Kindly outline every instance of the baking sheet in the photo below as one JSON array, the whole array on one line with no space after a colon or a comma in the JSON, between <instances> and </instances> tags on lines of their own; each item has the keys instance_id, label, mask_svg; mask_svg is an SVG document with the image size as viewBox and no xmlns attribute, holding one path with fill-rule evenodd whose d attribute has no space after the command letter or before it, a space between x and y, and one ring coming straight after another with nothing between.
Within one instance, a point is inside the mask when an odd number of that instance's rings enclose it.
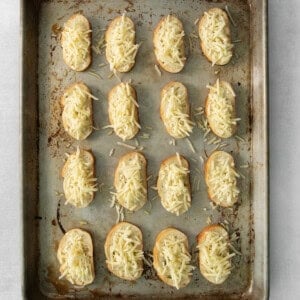
<instances>
[{"instance_id":1,"label":"baking sheet","mask_svg":"<svg viewBox=\"0 0 300 300\"><path fill-rule=\"evenodd\" d=\"M255 150L262 154L262 149L254 149L259 141L264 146L267 138L259 139L253 130L262 130L266 120L265 114L256 122L253 114L259 103L252 97L257 77L253 78L252 33L256 28L255 18L249 18L255 7L245 1L161 1L54 1L41 1L39 6L38 33L38 93L39 122L38 143L39 148L38 165L39 195L37 217L39 258L38 262L39 288L44 295L51 298L63 297L84 298L107 296L157 297L161 298L210 297L239 298L253 292L255 269L254 227L253 220L256 213L253 209L255 202L255 173L260 171ZM136 23L136 41L142 43L137 56L135 68L127 74L120 74L121 81L132 81L138 95L140 121L142 129L135 139L126 143L135 146L142 147L148 162L148 176L153 175L149 182L148 203L139 211L132 214L125 213L125 220L131 222L140 227L143 233L146 256L152 251L156 235L164 228L174 226L187 234L191 250L194 250L196 236L207 223L209 218L213 222L222 222L231 232L238 232L240 239L236 246L243 254L234 258L235 267L227 281L219 286L212 285L203 278L197 268L189 285L178 291L166 285L157 278L154 271L147 266L141 279L130 283L111 275L106 269L103 245L106 235L117 219L116 209L110 207L110 193L113 182L113 174L119 158L130 150L117 144L120 139L101 128L108 124L107 105L107 95L110 89L120 81L110 73L108 66L98 67L106 61L105 56L94 53L92 65L87 71L80 73L70 71L63 61L59 39L59 29L73 13L82 12L91 22L93 30L93 44L97 43L110 20L124 12ZM237 205L232 209L212 209L208 200L203 175L201 157L206 158L216 146L203 141L203 131L196 127L190 137L196 153L192 151L186 139L176 141L176 147L170 144L171 138L166 132L159 117L160 89L170 80L182 81L188 88L192 114L196 113L195 108L203 105L208 91L205 85L215 82L217 78L230 81L237 95L237 116L241 118L237 133L240 138L232 138L224 142L229 144L223 149L232 153L238 170L242 175L239 181L241 196ZM74 288L64 280L58 280L59 275L56 249L64 231L75 227L89 231L93 237L96 278L93 284L79 290ZM231 26L233 41L243 41L235 43L235 55L227 66L213 68L200 52L198 39L193 37L193 32L198 33L194 22L208 8L216 6L224 8L226 3L238 27ZM75 151L77 145L91 149L96 157L96 171L99 182L103 183L102 190L96 193L95 200L86 209L76 209L64 203L60 173L66 154ZM155 185L161 160L178 152L187 158L191 166L192 206L188 212L178 218L163 209L156 192L149 187ZM180 74L169 74L163 71L160 78L154 67L155 61L152 42L153 29L161 17L172 12L182 20L187 37L186 42L189 54L186 66ZM86 83L100 100L94 102L94 126L98 128L86 141L79 143L69 138L63 130L60 121L61 110L59 101L65 87L72 83L81 80ZM263 170L267 167L264 156L260 156ZM249 162L250 168L239 168ZM115 149L113 156L109 156L111 149ZM145 140L145 135L149 134L150 138ZM195 121L199 120L199 116L194 116ZM95 72L102 77L97 79ZM262 188L266 189L266 181Z\"/></svg>"}]
</instances>

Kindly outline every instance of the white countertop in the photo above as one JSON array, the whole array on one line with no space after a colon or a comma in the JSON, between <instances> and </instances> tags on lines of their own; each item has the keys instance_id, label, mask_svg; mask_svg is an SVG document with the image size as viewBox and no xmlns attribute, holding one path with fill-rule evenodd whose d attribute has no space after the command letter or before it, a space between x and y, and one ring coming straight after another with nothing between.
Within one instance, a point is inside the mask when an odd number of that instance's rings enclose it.
<instances>
[{"instance_id":1,"label":"white countertop","mask_svg":"<svg viewBox=\"0 0 300 300\"><path fill-rule=\"evenodd\" d=\"M300 0L292 0L286 1L278 0L269 0L269 66L270 74L269 83L270 131L270 299L285 299L292 300L300 299L300 200L299 194L300 186L300 78ZM19 159L19 7L18 0L0 0L0 64L1 68L0 77L0 136L1 140L0 153L1 162L0 173L0 207L1 211L0 228L0 299L7 300L21 299L21 270L20 261L21 249L19 177L20 166Z\"/></svg>"}]
</instances>

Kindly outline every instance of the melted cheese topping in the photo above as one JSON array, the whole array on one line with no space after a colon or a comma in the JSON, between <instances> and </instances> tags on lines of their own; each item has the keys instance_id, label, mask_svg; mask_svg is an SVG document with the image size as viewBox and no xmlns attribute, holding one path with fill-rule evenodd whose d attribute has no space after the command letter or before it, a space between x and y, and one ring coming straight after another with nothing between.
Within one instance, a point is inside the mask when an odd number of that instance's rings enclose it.
<instances>
[{"instance_id":1,"label":"melted cheese topping","mask_svg":"<svg viewBox=\"0 0 300 300\"><path fill-rule=\"evenodd\" d=\"M63 186L66 200L66 204L69 203L77 207L85 207L92 201L94 193L98 190L97 185L97 178L94 177L94 162L90 161L85 158L84 152L77 148L76 153L69 156L66 163L67 167L64 177Z\"/></svg>"},{"instance_id":2,"label":"melted cheese topping","mask_svg":"<svg viewBox=\"0 0 300 300\"><path fill-rule=\"evenodd\" d=\"M109 107L111 123L112 124L108 127L112 127L117 135L124 140L133 138L141 127L138 122L136 116L138 104L137 103L134 96L133 89L128 83L120 83L115 89L110 99L109 103Z\"/></svg>"},{"instance_id":3,"label":"melted cheese topping","mask_svg":"<svg viewBox=\"0 0 300 300\"><path fill-rule=\"evenodd\" d=\"M83 86L77 84L68 89L63 96L63 104L64 104L62 116L63 124L66 131L69 135L78 140L86 138L92 131L93 122L92 117L92 109L91 98L97 99L88 92L88 88L86 86L82 87Z\"/></svg>"},{"instance_id":4,"label":"melted cheese topping","mask_svg":"<svg viewBox=\"0 0 300 300\"><path fill-rule=\"evenodd\" d=\"M219 284L225 281L231 272L232 267L231 264L231 257L235 256L235 252L230 254L229 250L229 246L228 235L224 228L221 232L216 230L212 230L205 233L205 240L198 246L200 254L200 263L201 273L210 281L216 284Z\"/></svg>"},{"instance_id":5,"label":"melted cheese topping","mask_svg":"<svg viewBox=\"0 0 300 300\"><path fill-rule=\"evenodd\" d=\"M85 65L87 60L89 59L90 53L90 49L91 41L90 34L92 31L89 27L88 22L83 15L79 15L74 18L67 21L64 27L62 34L62 41L63 55L66 60L72 69L76 70L81 69L83 65Z\"/></svg>"},{"instance_id":6,"label":"melted cheese topping","mask_svg":"<svg viewBox=\"0 0 300 300\"><path fill-rule=\"evenodd\" d=\"M226 206L230 206L234 204L237 200L240 192L237 186L237 177L239 177L238 173L235 170L234 163L229 155L224 155L220 154L213 158L210 164L208 172L208 178L207 183L209 190L210 196L215 203L219 205Z\"/></svg>"},{"instance_id":7,"label":"melted cheese topping","mask_svg":"<svg viewBox=\"0 0 300 300\"><path fill-rule=\"evenodd\" d=\"M106 39L107 45L106 44L107 57L109 61L111 71L117 70L120 71L124 71L128 69L128 67L134 64L139 45L134 44L135 38L135 31L133 22L127 17L123 14L112 26L110 32L106 35Z\"/></svg>"},{"instance_id":8,"label":"melted cheese topping","mask_svg":"<svg viewBox=\"0 0 300 300\"><path fill-rule=\"evenodd\" d=\"M189 169L183 166L180 155L177 155L178 161L166 164L160 169L159 174L159 181L162 182L161 187L161 198L162 204L166 210L177 215L177 216L187 211L191 205L191 196L189 186L188 184L189 178L188 179Z\"/></svg>"},{"instance_id":9,"label":"melted cheese topping","mask_svg":"<svg viewBox=\"0 0 300 300\"><path fill-rule=\"evenodd\" d=\"M84 285L92 282L94 278L93 265L93 258L89 254L89 249L87 244L82 235L75 231L70 234L67 233L66 241L64 246L61 251L60 261L61 265L60 269L61 273L60 279L65 277L69 281L73 284L80 285Z\"/></svg>"},{"instance_id":10,"label":"melted cheese topping","mask_svg":"<svg viewBox=\"0 0 300 300\"><path fill-rule=\"evenodd\" d=\"M186 247L185 242L186 242L184 237L179 237L173 234L169 234L163 241L159 248L159 259L160 263L157 267L157 271L163 276L171 280L173 286L178 289L187 285L190 281L192 275L192 271L196 268L191 265L191 256L188 251Z\"/></svg>"},{"instance_id":11,"label":"melted cheese topping","mask_svg":"<svg viewBox=\"0 0 300 300\"><path fill-rule=\"evenodd\" d=\"M134 211L140 208L141 204L145 203L147 195L146 183L144 176L144 167L140 159L138 154L135 154L133 158L129 160L122 161L118 167L119 173L118 183L116 186L116 196L119 203L130 211Z\"/></svg>"},{"instance_id":12,"label":"melted cheese topping","mask_svg":"<svg viewBox=\"0 0 300 300\"><path fill-rule=\"evenodd\" d=\"M107 255L106 263L110 265L112 272L122 278L133 280L139 278L143 270L143 266L142 261L144 257L142 249L142 241L138 234L131 229L132 225L123 226L113 233L109 247L106 251Z\"/></svg>"},{"instance_id":13,"label":"melted cheese topping","mask_svg":"<svg viewBox=\"0 0 300 300\"><path fill-rule=\"evenodd\" d=\"M190 119L188 112L189 108L185 100L187 96L186 89L181 83L180 85L176 85L164 90L162 98L162 106L164 107L164 111L163 115L165 124L169 131L170 135L176 138L182 138L190 135L191 131L192 133L194 123Z\"/></svg>"},{"instance_id":14,"label":"melted cheese topping","mask_svg":"<svg viewBox=\"0 0 300 300\"><path fill-rule=\"evenodd\" d=\"M201 40L205 48L208 53L208 55L212 62L212 65L219 64L224 64L228 62L232 56L232 51L233 45L231 42L228 20L224 15L226 13L221 10L216 10L212 9L204 13L205 21L200 23L200 27L199 34Z\"/></svg>"},{"instance_id":15,"label":"melted cheese topping","mask_svg":"<svg viewBox=\"0 0 300 300\"><path fill-rule=\"evenodd\" d=\"M210 91L208 97L207 115L208 121L210 126L217 135L223 138L229 138L234 132L237 123L240 119L235 117L235 107L234 102L235 94L232 88L230 88L220 83L219 78L214 86L208 86Z\"/></svg>"},{"instance_id":16,"label":"melted cheese topping","mask_svg":"<svg viewBox=\"0 0 300 300\"><path fill-rule=\"evenodd\" d=\"M184 40L183 38L185 34L183 29L182 24L175 16L168 15L162 22L157 32L158 38L157 36L155 47L155 53L158 61L164 65L168 66L172 69L181 70L185 63L186 59L184 49Z\"/></svg>"}]
</instances>

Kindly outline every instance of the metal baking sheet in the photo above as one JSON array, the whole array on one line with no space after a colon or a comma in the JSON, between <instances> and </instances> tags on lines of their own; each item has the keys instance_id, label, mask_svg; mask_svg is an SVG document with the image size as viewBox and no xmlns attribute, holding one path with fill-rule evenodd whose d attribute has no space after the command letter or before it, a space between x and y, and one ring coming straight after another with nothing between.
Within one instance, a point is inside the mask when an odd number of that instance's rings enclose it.
<instances>
[{"instance_id":1,"label":"metal baking sheet","mask_svg":"<svg viewBox=\"0 0 300 300\"><path fill-rule=\"evenodd\" d=\"M43 1L22 1L22 124L24 271L23 289L25 298L34 299L76 298L81 299L131 297L136 298L261 299L266 299L268 292L267 255L268 235L267 126L266 63L266 1L251 0L203 1L186 0L180 1L154 0L125 1L121 0L107 1L90 0L84 1L59 0ZM110 89L120 81L110 73L108 66L98 66L106 62L105 56L94 53L91 67L85 72L77 73L72 71L64 64L59 39L59 31L65 21L74 13L81 12L90 20L93 31L93 44L97 43L110 20L124 12L135 21L137 43L142 42L133 71L120 75L122 81L131 81L136 89L140 106L139 113L142 129L135 139L126 143L136 146L137 141L148 161L148 176L153 175L149 182L148 203L139 211L132 214L125 213L125 220L133 223L140 227L143 233L146 256L151 253L156 235L165 227L174 226L187 234L194 260L196 259L195 238L208 221L223 223L231 232L238 232L240 239L236 246L243 254L234 258L235 267L227 281L221 285L210 284L201 276L197 267L189 286L178 291L159 281L152 268L146 266L142 278L134 282L127 282L112 275L106 269L103 244L107 233L115 223L117 216L115 209L110 207L111 190L114 171L119 158L130 150L117 144L120 139L101 128L108 124L107 105L107 95ZM208 83L214 83L217 78L231 81L237 96L237 115L243 120L239 123L237 134L241 138L232 138L225 141L228 145L223 149L232 153L235 158L238 171L242 174L238 184L242 192L238 204L232 209L212 209L207 196L200 156L204 158L212 152L216 145L204 142L202 131L196 127L190 139L196 150L194 154L186 139L176 141L176 146L172 145L159 117L160 90L164 84L172 80L181 81L187 86L194 120L199 120L195 108L204 105ZM76 289L64 280L59 280L59 266L56 257L56 250L64 230L79 227L91 232L94 244L94 257L96 276L94 283L82 289ZM95 200L86 209L76 209L64 203L60 173L66 154L74 151L77 145L91 149L96 157L96 174L103 186L96 194ZM235 54L229 65L212 67L200 52L198 39L193 36L198 31L194 23L209 7L223 7L227 4L237 27L231 24L232 38L235 42ZM184 215L177 217L165 211L151 186L155 185L160 162L176 151L188 158L191 167L192 207ZM76 81L84 81L100 100L94 102L94 124L97 128L86 141L79 143L69 138L62 128L60 118L61 110L59 101L65 87ZM152 40L153 29L162 16L171 13L176 14L182 21L185 29L188 58L185 68L178 74L170 74L163 71L161 78L154 68L155 62ZM112 148L116 149L112 157L108 156ZM247 163L250 168L240 168Z\"/></svg>"}]
</instances>

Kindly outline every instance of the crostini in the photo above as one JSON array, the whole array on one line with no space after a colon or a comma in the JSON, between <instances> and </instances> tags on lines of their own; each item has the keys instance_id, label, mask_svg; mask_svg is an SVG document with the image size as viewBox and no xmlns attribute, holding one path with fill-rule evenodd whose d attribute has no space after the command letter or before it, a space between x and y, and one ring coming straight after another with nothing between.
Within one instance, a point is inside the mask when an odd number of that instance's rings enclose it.
<instances>
[{"instance_id":1,"label":"crostini","mask_svg":"<svg viewBox=\"0 0 300 300\"><path fill-rule=\"evenodd\" d=\"M94 157L91 151L83 150L78 147L76 152L69 155L62 169L61 174L63 178L63 188L66 201L65 204L69 203L74 206L79 208L83 208L87 206L91 203L94 198L94 194L98 189L97 179L95 176L95 162Z\"/></svg>"},{"instance_id":2,"label":"crostini","mask_svg":"<svg viewBox=\"0 0 300 300\"><path fill-rule=\"evenodd\" d=\"M239 175L235 169L235 165L233 157L229 153L222 151L214 151L209 157L206 162L205 167L205 179L207 187L208 193L209 198L216 204L223 207L228 207L233 206L237 202L240 191L237 185L237 178Z\"/></svg>"},{"instance_id":3,"label":"crostini","mask_svg":"<svg viewBox=\"0 0 300 300\"><path fill-rule=\"evenodd\" d=\"M222 226L217 224L206 226L197 237L197 247L199 250L199 265L201 274L209 281L215 284L221 284L227 279L231 272L232 268L231 259L236 253L230 253L229 248L229 237L227 232Z\"/></svg>"},{"instance_id":4,"label":"crostini","mask_svg":"<svg viewBox=\"0 0 300 300\"><path fill-rule=\"evenodd\" d=\"M162 18L157 25L154 31L153 40L154 47L154 51L157 61L162 68L166 71L172 73L177 73L181 71L185 66L186 58L184 40L185 33L184 31L182 22L174 15L167 15Z\"/></svg>"},{"instance_id":5,"label":"crostini","mask_svg":"<svg viewBox=\"0 0 300 300\"><path fill-rule=\"evenodd\" d=\"M178 289L182 288L186 286L190 283L193 271L195 267L191 265L191 256L189 252L188 245L188 240L185 234L178 230L174 228L167 228L160 232L156 238L154 247L153 252L153 266L156 271L159 278L164 282L169 285Z\"/></svg>"},{"instance_id":6,"label":"crostini","mask_svg":"<svg viewBox=\"0 0 300 300\"><path fill-rule=\"evenodd\" d=\"M212 8L205 12L199 23L198 28L199 35L200 39L200 43L203 53L210 62L212 62L212 65L224 65L228 63L231 59L233 54L233 45L231 42L230 23L226 12L219 8Z\"/></svg>"},{"instance_id":7,"label":"crostini","mask_svg":"<svg viewBox=\"0 0 300 300\"><path fill-rule=\"evenodd\" d=\"M143 207L147 200L147 183L146 174L147 162L145 158L142 153L136 152L130 152L121 157L117 166L114 179L114 184L116 191L115 195L118 202L121 205L125 208L131 211L136 211Z\"/></svg>"},{"instance_id":8,"label":"crostini","mask_svg":"<svg viewBox=\"0 0 300 300\"><path fill-rule=\"evenodd\" d=\"M92 32L90 24L86 17L81 14L75 14L70 17L64 25L61 37L61 42L63 54L63 58L65 62L72 70L79 71L83 71L88 68L91 63L92 58L91 53L91 32Z\"/></svg>"},{"instance_id":9,"label":"crostini","mask_svg":"<svg viewBox=\"0 0 300 300\"><path fill-rule=\"evenodd\" d=\"M65 233L59 244L57 253L57 257L60 264L60 275L59 279L65 278L72 284L78 286L85 286L92 283L95 277L93 257L93 245L91 237L89 233L83 230L79 229L72 229Z\"/></svg>"},{"instance_id":10,"label":"crostini","mask_svg":"<svg viewBox=\"0 0 300 300\"><path fill-rule=\"evenodd\" d=\"M172 213L178 216L184 213L190 208L191 204L191 196L189 174L189 164L187 160L182 156L177 153L177 154L170 157L164 160L161 164L158 177L157 184L158 193L161 200L162 205L167 211Z\"/></svg>"},{"instance_id":11,"label":"crostini","mask_svg":"<svg viewBox=\"0 0 300 300\"><path fill-rule=\"evenodd\" d=\"M111 272L118 277L127 280L137 280L141 275L143 271L143 260L144 256L143 251L143 239L141 230L136 226L127 222L121 222L112 227L107 236L104 247L106 258L106 263L109 270Z\"/></svg>"},{"instance_id":12,"label":"crostini","mask_svg":"<svg viewBox=\"0 0 300 300\"><path fill-rule=\"evenodd\" d=\"M190 135L193 129L194 124L190 118L190 105L189 105L187 88L180 82L176 82L172 81L165 85L162 90L161 94L160 115L163 122L168 133L173 137L177 139L183 138Z\"/></svg>"}]
</instances>

